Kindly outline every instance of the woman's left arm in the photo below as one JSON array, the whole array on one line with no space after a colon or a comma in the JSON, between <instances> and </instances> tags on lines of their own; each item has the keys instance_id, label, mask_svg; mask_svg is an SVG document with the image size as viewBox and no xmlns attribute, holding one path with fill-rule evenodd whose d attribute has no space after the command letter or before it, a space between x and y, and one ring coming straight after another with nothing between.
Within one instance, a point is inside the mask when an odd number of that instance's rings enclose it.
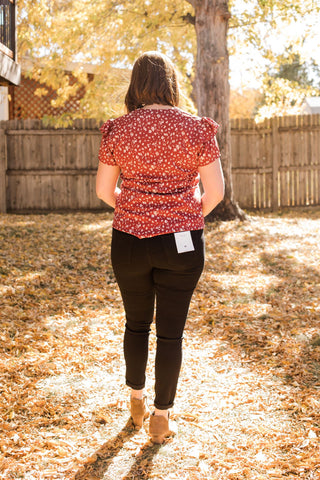
<instances>
[{"instance_id":1,"label":"woman's left arm","mask_svg":"<svg viewBox=\"0 0 320 480\"><path fill-rule=\"evenodd\" d=\"M120 192L120 190L117 186L117 182L120 174L120 166L113 166L109 165L99 162L96 180L96 193L98 197L110 206L114 208L116 203L116 199Z\"/></svg>"}]
</instances>

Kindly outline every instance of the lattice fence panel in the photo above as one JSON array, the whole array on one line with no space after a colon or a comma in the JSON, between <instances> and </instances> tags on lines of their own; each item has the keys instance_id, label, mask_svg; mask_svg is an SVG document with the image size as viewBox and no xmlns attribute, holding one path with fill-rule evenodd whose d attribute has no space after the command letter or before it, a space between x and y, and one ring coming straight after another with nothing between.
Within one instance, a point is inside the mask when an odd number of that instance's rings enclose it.
<instances>
[{"instance_id":1,"label":"lattice fence panel","mask_svg":"<svg viewBox=\"0 0 320 480\"><path fill-rule=\"evenodd\" d=\"M81 99L84 95L85 89L82 85L75 96L69 98L62 107L56 108L51 105L51 101L57 99L57 94L55 90L32 79L22 76L22 80L20 86L15 88L13 94L11 101L13 103L10 109L10 119L40 119L46 116L57 117L67 113L76 113L79 109ZM40 97L34 94L38 88L45 89L49 92L45 95ZM75 82L74 78L70 74L70 82L71 84Z\"/></svg>"}]
</instances>

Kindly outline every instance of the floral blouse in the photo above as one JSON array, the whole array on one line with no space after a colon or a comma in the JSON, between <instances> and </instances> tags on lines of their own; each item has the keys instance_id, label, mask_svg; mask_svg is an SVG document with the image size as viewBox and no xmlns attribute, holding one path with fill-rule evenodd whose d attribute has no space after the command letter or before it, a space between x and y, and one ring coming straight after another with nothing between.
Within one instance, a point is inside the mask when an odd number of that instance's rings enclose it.
<instances>
[{"instance_id":1,"label":"floral blouse","mask_svg":"<svg viewBox=\"0 0 320 480\"><path fill-rule=\"evenodd\" d=\"M115 229L143 238L175 232L202 229L204 225L201 202L198 167L207 165L219 158L220 154L215 135L219 126L212 119L204 117L200 118L176 108L155 109L147 108L136 110L116 119L107 121L101 128L103 134L99 154L99 161L108 165L120 166L121 192L117 198L113 223Z\"/></svg>"}]
</instances>

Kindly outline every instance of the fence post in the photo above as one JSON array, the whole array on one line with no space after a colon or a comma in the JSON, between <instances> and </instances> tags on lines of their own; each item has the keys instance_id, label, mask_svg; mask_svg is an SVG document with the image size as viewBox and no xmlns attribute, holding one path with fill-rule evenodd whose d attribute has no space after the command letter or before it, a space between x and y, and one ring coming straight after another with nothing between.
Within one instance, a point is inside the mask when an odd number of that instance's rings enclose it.
<instances>
[{"instance_id":1,"label":"fence post","mask_svg":"<svg viewBox=\"0 0 320 480\"><path fill-rule=\"evenodd\" d=\"M0 129L0 213L6 213L7 209L6 208L6 181L7 161L7 152L6 137L5 130Z\"/></svg>"},{"instance_id":2,"label":"fence post","mask_svg":"<svg viewBox=\"0 0 320 480\"><path fill-rule=\"evenodd\" d=\"M271 140L272 138L271 152L272 150L272 202L271 206L273 211L277 211L279 206L278 199L278 175L280 155L280 148L279 125L279 118L274 116L271 120L271 125L272 129L271 131L272 135Z\"/></svg>"}]
</instances>

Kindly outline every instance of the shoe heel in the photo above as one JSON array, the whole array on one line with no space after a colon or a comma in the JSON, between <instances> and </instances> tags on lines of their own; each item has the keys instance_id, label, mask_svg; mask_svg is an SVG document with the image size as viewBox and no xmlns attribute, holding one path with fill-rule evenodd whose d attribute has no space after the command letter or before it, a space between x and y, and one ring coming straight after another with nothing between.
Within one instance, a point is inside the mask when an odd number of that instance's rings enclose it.
<instances>
[{"instance_id":1,"label":"shoe heel","mask_svg":"<svg viewBox=\"0 0 320 480\"><path fill-rule=\"evenodd\" d=\"M149 430L149 434L151 442L158 444L162 444L166 438L176 435L176 430L172 429L173 425L172 421L169 422L169 416L168 419L160 415L156 417L153 412L150 418Z\"/></svg>"},{"instance_id":2,"label":"shoe heel","mask_svg":"<svg viewBox=\"0 0 320 480\"><path fill-rule=\"evenodd\" d=\"M140 430L142 428L144 420L148 418L150 413L147 406L146 401L146 397L143 397L140 401L140 399L131 398L131 417L133 425L136 430Z\"/></svg>"},{"instance_id":3,"label":"shoe heel","mask_svg":"<svg viewBox=\"0 0 320 480\"><path fill-rule=\"evenodd\" d=\"M165 439L165 436L163 435L152 435L151 438L151 442L155 444L160 444L164 443Z\"/></svg>"}]
</instances>

